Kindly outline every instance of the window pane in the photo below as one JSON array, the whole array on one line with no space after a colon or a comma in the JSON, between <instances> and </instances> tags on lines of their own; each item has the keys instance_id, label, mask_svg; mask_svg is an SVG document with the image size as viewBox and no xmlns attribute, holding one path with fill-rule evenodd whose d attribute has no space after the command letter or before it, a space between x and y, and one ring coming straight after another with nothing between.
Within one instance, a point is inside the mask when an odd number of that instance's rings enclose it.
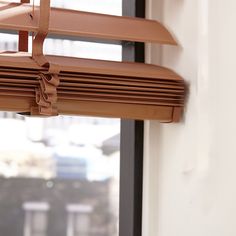
<instances>
[{"instance_id":1,"label":"window pane","mask_svg":"<svg viewBox=\"0 0 236 236\"><path fill-rule=\"evenodd\" d=\"M68 116L61 116L43 119L25 117L12 113L0 112L0 231L2 235L23 236L118 236L119 202L119 157L120 119L114 119ZM45 41L44 50L46 54L50 54L77 57L121 61L121 45L105 44L64 39L49 39ZM121 15L121 0L75 0L71 1L65 0L51 0L54 6L72 9L117 15ZM17 51L18 36L13 34L0 34L0 51ZM30 42L30 51L32 46Z\"/></svg>"},{"instance_id":2,"label":"window pane","mask_svg":"<svg viewBox=\"0 0 236 236\"><path fill-rule=\"evenodd\" d=\"M106 236L117 235L119 190L119 141L120 123L119 119L113 119L67 116L61 116L45 119L24 117L11 113L1 113L0 124L1 133L0 139L0 231L6 235L27 235L46 235L50 236L67 235L95 235ZM14 221L14 227L11 226Z\"/></svg>"},{"instance_id":3,"label":"window pane","mask_svg":"<svg viewBox=\"0 0 236 236\"><path fill-rule=\"evenodd\" d=\"M70 1L66 0L58 0L54 1L52 0L51 2L53 7L59 7L69 9L85 11L99 13L114 15L121 15L122 13L122 5L121 0L74 0ZM39 3L39 0L38 1L35 0L36 5L37 4Z\"/></svg>"},{"instance_id":4,"label":"window pane","mask_svg":"<svg viewBox=\"0 0 236 236\"><path fill-rule=\"evenodd\" d=\"M44 46L44 53L51 55L59 55L75 57L97 59L117 61L121 61L122 49L121 45L117 44L111 44L91 42L81 41L74 36L73 40L63 39L56 39L46 38ZM51 0L51 5L55 7L70 9L101 13L115 15L122 15L122 0L73 0L69 1L63 0ZM17 51L18 45L18 36L13 34L6 34L0 33L0 52L6 50L13 51ZM30 37L29 44L29 52L32 52L32 37ZM35 5L38 5L40 1L38 0L34 0ZM34 2L31 0L31 4Z\"/></svg>"},{"instance_id":5,"label":"window pane","mask_svg":"<svg viewBox=\"0 0 236 236\"><path fill-rule=\"evenodd\" d=\"M45 52L46 54L55 55L59 55L75 57L84 58L97 59L108 60L117 61L121 61L121 45L110 44L100 43L90 42L78 41L74 41L63 39L46 39L45 44ZM31 46L30 49L31 51Z\"/></svg>"}]
</instances>

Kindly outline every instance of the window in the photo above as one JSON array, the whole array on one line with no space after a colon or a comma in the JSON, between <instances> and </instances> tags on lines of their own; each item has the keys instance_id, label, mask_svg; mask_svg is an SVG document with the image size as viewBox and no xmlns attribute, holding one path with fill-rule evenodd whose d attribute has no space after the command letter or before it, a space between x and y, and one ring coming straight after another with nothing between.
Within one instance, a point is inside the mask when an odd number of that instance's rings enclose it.
<instances>
[{"instance_id":1,"label":"window","mask_svg":"<svg viewBox=\"0 0 236 236\"><path fill-rule=\"evenodd\" d=\"M120 231L120 235L125 235L130 236L137 235L141 235L142 183L142 135L143 123L140 121L122 120L121 123L121 177L120 196L120 219L119 223ZM57 235L64 232L62 228L66 229L67 235L98 235L105 236L105 232L99 232L94 229L90 232L92 227L88 227L91 221L96 220L96 211L101 211L97 205L92 206L85 202L81 203L67 203L60 207L57 212L52 212L53 206L47 202L44 203L51 206L47 211L37 210L43 202L32 202L37 206L35 210L31 209L31 218L48 220L47 225L46 223L36 232L41 236L46 229L48 236L53 235L51 228L53 222L50 222L51 214L55 217L63 213L66 217L65 223L66 221L66 227L60 226L59 225ZM106 45L93 42L88 43L75 41L70 39L60 39L56 41L53 39L48 39L47 43L49 52L50 53L52 42L56 44L56 48L67 48L66 53L75 53L74 56L81 55L88 55L92 45L102 52L100 55L104 56L104 51L113 50L117 56L115 60L121 60L121 47L118 45ZM67 173L78 173L77 170L80 169L81 176L76 176L76 178L85 178L87 171L84 171L86 164L81 161L72 165L68 162L64 162L63 157L58 157L54 166L54 175L65 178ZM138 53L143 51L143 44L133 44L123 43L123 59L128 60L134 60L143 59L143 55ZM38 181L37 186L45 185L47 189L56 189L60 194L61 185L57 185L57 180L51 181L50 177L47 181ZM129 2L128 6L130 10L129 15L134 15L134 3ZM78 191L83 188L77 182L73 182L72 186ZM12 43L9 47L14 50L16 46L14 39L15 35L12 35ZM59 127L62 123L64 128L67 123L67 118L61 118L64 121L58 122ZM127 2L123 1L123 9L127 14ZM111 226L116 228L116 230L110 229L109 233L112 232L117 235L117 226ZM112 151L105 151L106 144L109 140L104 141L104 152L109 153ZM104 188L109 188L109 186L101 186L100 191L104 193ZM58 125L57 122L55 119L50 123L54 126ZM37 137L33 137L34 143L38 143ZM136 5L140 12L145 9ZM29 210L26 206L24 209L26 215ZM47 177L53 173L44 173ZM42 164L51 166L50 162ZM32 203L26 200L25 205ZM101 220L101 217L97 216L97 221ZM34 231L34 223L30 226ZM97 230L101 230L102 227L97 226ZM23 120L19 115L17 120ZM73 117L68 117L68 120L73 120ZM111 59L109 54L106 59ZM82 53L86 48L86 54ZM9 114L3 114L3 116L9 116ZM101 204L104 210L106 206ZM66 182L67 187L71 185ZM110 214L109 220L113 217ZM52 142L46 140L44 142ZM73 43L72 48L70 43ZM93 195L96 193L90 193ZM75 48L78 50L73 50Z\"/></svg>"},{"instance_id":2,"label":"window","mask_svg":"<svg viewBox=\"0 0 236 236\"><path fill-rule=\"evenodd\" d=\"M47 234L47 225L48 219L47 220L48 215L48 212L50 208L49 204L45 202L26 202L22 204L24 205L23 206L25 218L24 223L24 231L23 235L26 236L46 236Z\"/></svg>"}]
</instances>

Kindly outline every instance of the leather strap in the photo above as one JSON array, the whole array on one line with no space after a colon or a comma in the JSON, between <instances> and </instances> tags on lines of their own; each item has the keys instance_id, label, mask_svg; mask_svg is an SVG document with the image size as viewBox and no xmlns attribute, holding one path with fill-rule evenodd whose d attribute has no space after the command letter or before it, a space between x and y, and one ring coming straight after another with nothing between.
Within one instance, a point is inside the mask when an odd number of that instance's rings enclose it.
<instances>
[{"instance_id":1,"label":"leather strap","mask_svg":"<svg viewBox=\"0 0 236 236\"><path fill-rule=\"evenodd\" d=\"M35 61L41 66L45 66L48 63L43 54L43 47L44 41L47 36L49 27L50 13L50 0L40 0L40 7L39 26L38 31L34 39L33 38L32 56Z\"/></svg>"},{"instance_id":2,"label":"leather strap","mask_svg":"<svg viewBox=\"0 0 236 236\"><path fill-rule=\"evenodd\" d=\"M47 115L45 116L57 115L56 103L57 101L57 88L59 85L59 79L58 75L60 71L58 65L48 62L46 58L43 53L43 47L44 41L48 33L50 16L50 0L40 0L40 9L39 26L37 34L33 40L32 57L36 62L39 66L48 68L48 72L43 72L39 74L39 85L36 89L36 102L38 106L38 111L39 115ZM34 112L35 114L35 107Z\"/></svg>"}]
</instances>

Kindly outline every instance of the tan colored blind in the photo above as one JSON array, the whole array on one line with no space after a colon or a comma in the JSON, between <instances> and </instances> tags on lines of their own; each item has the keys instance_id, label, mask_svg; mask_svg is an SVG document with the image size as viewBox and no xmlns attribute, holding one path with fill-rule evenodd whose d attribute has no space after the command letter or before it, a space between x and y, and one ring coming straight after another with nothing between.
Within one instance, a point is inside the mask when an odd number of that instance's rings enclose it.
<instances>
[{"instance_id":1,"label":"tan colored blind","mask_svg":"<svg viewBox=\"0 0 236 236\"><path fill-rule=\"evenodd\" d=\"M42 50L44 40L48 32L55 34L92 37L99 38L175 44L173 37L161 24L155 21L88 13L54 8L50 9L47 1L41 0L40 8L35 7L33 21L30 16L33 7L27 4L6 3L0 2L0 29L31 31L36 33L33 45L33 55L21 52L9 53L0 53L0 109L36 115L72 114L128 118L135 119L155 119L165 122L178 121L184 105L185 89L184 80L174 72L164 67L142 63L116 62L43 55Z\"/></svg>"}]
</instances>

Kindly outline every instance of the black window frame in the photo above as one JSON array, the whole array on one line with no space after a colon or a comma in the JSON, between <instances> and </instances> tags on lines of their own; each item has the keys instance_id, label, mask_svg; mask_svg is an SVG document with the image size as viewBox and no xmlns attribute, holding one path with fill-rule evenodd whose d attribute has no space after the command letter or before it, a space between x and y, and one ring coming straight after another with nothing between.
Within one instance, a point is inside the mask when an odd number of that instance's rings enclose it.
<instances>
[{"instance_id":1,"label":"black window frame","mask_svg":"<svg viewBox=\"0 0 236 236\"><path fill-rule=\"evenodd\" d=\"M143 183L143 153L144 131L144 122L137 120L126 120L122 119L121 122L120 156L120 198L119 227L119 236L142 236L142 205ZM127 61L144 62L145 56L144 44L142 43L122 42L122 60ZM122 0L122 15L125 16L138 17L145 18L145 0Z\"/></svg>"}]
</instances>

